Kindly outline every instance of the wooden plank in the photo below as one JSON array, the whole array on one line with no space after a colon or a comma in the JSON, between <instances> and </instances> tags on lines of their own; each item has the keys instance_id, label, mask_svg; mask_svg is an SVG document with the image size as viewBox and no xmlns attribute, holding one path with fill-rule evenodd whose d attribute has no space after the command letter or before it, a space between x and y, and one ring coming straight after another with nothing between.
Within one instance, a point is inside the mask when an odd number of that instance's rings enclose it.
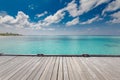
<instances>
[{"instance_id":1,"label":"wooden plank","mask_svg":"<svg viewBox=\"0 0 120 80\"><path fill-rule=\"evenodd\" d=\"M58 80L64 80L63 77L63 66L62 61L62 57L60 57L59 65L58 76Z\"/></svg>"},{"instance_id":2,"label":"wooden plank","mask_svg":"<svg viewBox=\"0 0 120 80\"><path fill-rule=\"evenodd\" d=\"M83 59L85 59L81 57L79 60L79 57L75 58L72 59L76 62L75 63L78 67L76 68L78 68L81 79L82 80L89 80L87 79L92 80L96 79L97 80L96 76L91 70L90 68L89 70L89 66L88 66L83 63ZM91 76L91 74L92 74L92 75Z\"/></svg>"},{"instance_id":3,"label":"wooden plank","mask_svg":"<svg viewBox=\"0 0 120 80\"><path fill-rule=\"evenodd\" d=\"M88 62L86 61L90 58L82 58L82 61L83 63L89 71L90 75L95 79L98 80L108 80L103 76L105 75L101 74L98 70L95 70L97 69L92 66L95 66L90 64L93 62L88 61Z\"/></svg>"},{"instance_id":4,"label":"wooden plank","mask_svg":"<svg viewBox=\"0 0 120 80\"><path fill-rule=\"evenodd\" d=\"M75 80L81 80L79 72L77 65L76 66L74 59L73 61L73 57L71 57L70 59L69 57L70 65L71 65L74 76Z\"/></svg>"},{"instance_id":5,"label":"wooden plank","mask_svg":"<svg viewBox=\"0 0 120 80\"><path fill-rule=\"evenodd\" d=\"M56 57L53 57L52 63L50 65L47 71L47 72L46 76L44 80L51 80L52 75L54 66L55 66Z\"/></svg>"},{"instance_id":6,"label":"wooden plank","mask_svg":"<svg viewBox=\"0 0 120 80\"><path fill-rule=\"evenodd\" d=\"M79 74L81 80L89 80L87 79L92 80L95 79L90 75L89 71L86 67L86 66L82 64L82 62L78 60L80 58L76 57L72 57L73 60L75 65L76 65L76 69L78 70L78 74Z\"/></svg>"},{"instance_id":7,"label":"wooden plank","mask_svg":"<svg viewBox=\"0 0 120 80\"><path fill-rule=\"evenodd\" d=\"M50 57L32 57L14 56L0 56L0 76L0 80L119 80L120 78L120 58L104 57L91 57L87 58L79 57ZM5 59L6 58L8 59Z\"/></svg>"},{"instance_id":8,"label":"wooden plank","mask_svg":"<svg viewBox=\"0 0 120 80\"><path fill-rule=\"evenodd\" d=\"M109 74L109 71L106 70L105 67L108 68L107 66L104 67L104 65L107 65L104 63L104 64L100 65L101 64L101 61L99 62L99 60L98 61L97 60L92 62L92 63L89 63L93 65L92 67L95 68L96 70L99 71L99 73L101 73L106 78L106 80L112 80L113 76ZM93 59L94 60L94 59ZM97 62L96 61L97 61ZM95 63L94 63L95 62ZM98 65L99 64L99 65Z\"/></svg>"},{"instance_id":9,"label":"wooden plank","mask_svg":"<svg viewBox=\"0 0 120 80\"><path fill-rule=\"evenodd\" d=\"M14 69L14 67L18 65L19 63L23 63L21 62L23 61L28 57L17 57L15 58L9 62L8 62L5 64L1 66L0 67L0 77L5 74Z\"/></svg>"},{"instance_id":10,"label":"wooden plank","mask_svg":"<svg viewBox=\"0 0 120 80\"><path fill-rule=\"evenodd\" d=\"M59 64L59 57L57 57L53 70L51 78L51 80L58 80L58 76Z\"/></svg>"},{"instance_id":11,"label":"wooden plank","mask_svg":"<svg viewBox=\"0 0 120 80\"><path fill-rule=\"evenodd\" d=\"M12 76L9 80L13 80L18 79L16 80L21 80L21 78L25 78L24 77L27 73L28 71L29 73L29 69L30 71L40 58L34 57L36 58L32 59L32 61L31 61L25 66L19 70L16 74Z\"/></svg>"},{"instance_id":12,"label":"wooden plank","mask_svg":"<svg viewBox=\"0 0 120 80\"><path fill-rule=\"evenodd\" d=\"M75 78L72 67L70 63L70 59L69 61L70 56L69 59L67 56L66 58L67 64L69 77L70 80L75 80Z\"/></svg>"},{"instance_id":13,"label":"wooden plank","mask_svg":"<svg viewBox=\"0 0 120 80\"><path fill-rule=\"evenodd\" d=\"M43 56L41 61L39 61L38 65L34 71L30 74L26 80L33 80L36 75L40 75L36 73L40 72L41 67L44 67L45 64L49 58L44 57Z\"/></svg>"},{"instance_id":14,"label":"wooden plank","mask_svg":"<svg viewBox=\"0 0 120 80\"><path fill-rule=\"evenodd\" d=\"M19 64L17 64L19 65L14 68L12 68L14 69L10 71L1 76L1 79L3 80L7 80L13 76L22 68L31 62L33 58L31 59L31 58L27 60L29 61L22 62Z\"/></svg>"},{"instance_id":15,"label":"wooden plank","mask_svg":"<svg viewBox=\"0 0 120 80\"><path fill-rule=\"evenodd\" d=\"M105 64L108 68L106 69L108 69L110 73L114 73L115 71L115 75L117 73L120 73L120 67L119 63L120 65L120 60L117 60L117 58L111 58L113 59L108 58L106 59L102 58L101 60L100 58L101 63ZM113 64L114 62L114 66ZM109 65L109 66L108 67L108 65Z\"/></svg>"},{"instance_id":16,"label":"wooden plank","mask_svg":"<svg viewBox=\"0 0 120 80\"><path fill-rule=\"evenodd\" d=\"M0 66L10 61L16 57L17 56L4 56L0 57Z\"/></svg>"},{"instance_id":17,"label":"wooden plank","mask_svg":"<svg viewBox=\"0 0 120 80\"><path fill-rule=\"evenodd\" d=\"M107 59L102 59L101 62L106 64L108 68L105 70L108 71L110 75L114 75L115 76L111 78L116 79L120 79L120 60L116 58L112 58L112 59L109 58L107 62ZM113 64L114 62L114 66Z\"/></svg>"},{"instance_id":18,"label":"wooden plank","mask_svg":"<svg viewBox=\"0 0 120 80\"><path fill-rule=\"evenodd\" d=\"M69 76L67 66L66 58L64 56L63 59L63 68L64 76L64 80L69 80Z\"/></svg>"},{"instance_id":19,"label":"wooden plank","mask_svg":"<svg viewBox=\"0 0 120 80\"><path fill-rule=\"evenodd\" d=\"M39 80L43 74L44 71L48 65L49 63L50 65L50 62L52 58L53 57L47 57L46 61L42 67L41 67L39 71L36 75L33 80Z\"/></svg>"},{"instance_id":20,"label":"wooden plank","mask_svg":"<svg viewBox=\"0 0 120 80\"><path fill-rule=\"evenodd\" d=\"M95 58L96 59L92 59L96 61L94 61L90 64L94 66L91 66L101 73L101 75L102 75L108 80L116 80L120 78L120 76L119 78L120 73L116 73L118 72L114 71L114 68L110 68L110 65L105 63L104 60L103 62L101 58L100 60ZM107 59L106 61L108 62ZM112 62L111 64L113 64ZM101 66L101 64L102 64L102 65ZM115 65L115 64L114 63L114 65ZM120 67L119 68L120 70ZM113 75L114 75L114 76L113 77Z\"/></svg>"},{"instance_id":21,"label":"wooden plank","mask_svg":"<svg viewBox=\"0 0 120 80\"><path fill-rule=\"evenodd\" d=\"M0 73L1 73L5 70L14 65L14 63L19 62L17 60L19 59L16 57L14 58L13 58L10 60L1 64L0 69ZM21 57L20 56L20 58L21 58Z\"/></svg>"},{"instance_id":22,"label":"wooden plank","mask_svg":"<svg viewBox=\"0 0 120 80\"><path fill-rule=\"evenodd\" d=\"M19 80L27 80L31 75L35 70L36 72L36 70L40 65L43 61L44 58L42 56L39 61L35 62L37 63L33 65L35 66L31 67L32 68L28 70L26 74L25 72L25 75ZM31 79L30 79L28 80L33 80Z\"/></svg>"},{"instance_id":23,"label":"wooden plank","mask_svg":"<svg viewBox=\"0 0 120 80\"><path fill-rule=\"evenodd\" d=\"M51 58L45 69L40 78L40 80L50 80L50 75L49 73L49 77L47 77L48 75L46 74L50 72L48 71L53 69L49 68L50 66L51 68L51 64L53 66L54 61L54 57L51 57Z\"/></svg>"}]
</instances>

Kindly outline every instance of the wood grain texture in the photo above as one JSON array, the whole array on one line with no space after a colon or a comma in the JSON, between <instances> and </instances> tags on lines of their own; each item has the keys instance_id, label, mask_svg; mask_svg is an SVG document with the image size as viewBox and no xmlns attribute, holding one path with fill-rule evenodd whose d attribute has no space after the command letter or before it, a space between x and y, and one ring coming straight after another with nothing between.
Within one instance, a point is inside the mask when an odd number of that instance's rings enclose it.
<instances>
[{"instance_id":1,"label":"wood grain texture","mask_svg":"<svg viewBox=\"0 0 120 80\"><path fill-rule=\"evenodd\" d=\"M0 80L120 80L120 58L118 57L87 57L89 58L83 57L68 57L52 56L46 57L28 56L30 57L24 56L0 56Z\"/></svg>"}]
</instances>

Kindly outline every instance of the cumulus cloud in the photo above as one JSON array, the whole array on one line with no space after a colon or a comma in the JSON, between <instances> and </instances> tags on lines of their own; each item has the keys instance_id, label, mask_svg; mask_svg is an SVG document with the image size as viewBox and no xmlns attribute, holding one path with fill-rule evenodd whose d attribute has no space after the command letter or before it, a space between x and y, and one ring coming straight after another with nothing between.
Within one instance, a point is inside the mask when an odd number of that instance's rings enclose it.
<instances>
[{"instance_id":1,"label":"cumulus cloud","mask_svg":"<svg viewBox=\"0 0 120 80\"><path fill-rule=\"evenodd\" d=\"M110 12L115 11L119 9L120 9L120 0L114 0L116 1L112 1L103 11L102 14L104 14L106 12Z\"/></svg>"},{"instance_id":2,"label":"cumulus cloud","mask_svg":"<svg viewBox=\"0 0 120 80\"><path fill-rule=\"evenodd\" d=\"M68 21L66 24L66 26L71 26L75 25L79 23L79 18L78 17L72 20L73 21Z\"/></svg>"},{"instance_id":3,"label":"cumulus cloud","mask_svg":"<svg viewBox=\"0 0 120 80\"><path fill-rule=\"evenodd\" d=\"M0 24L9 25L10 27L10 24L12 28L12 26L19 27L20 28L21 26L21 28L29 25L29 20L28 22L29 16L25 14L21 11L20 10L15 18L9 15L1 16L0 15L1 19L0 17L1 21L0 19Z\"/></svg>"},{"instance_id":4,"label":"cumulus cloud","mask_svg":"<svg viewBox=\"0 0 120 80\"><path fill-rule=\"evenodd\" d=\"M99 16L97 16L84 22L79 23L81 24L90 24L94 22L99 20Z\"/></svg>"},{"instance_id":5,"label":"cumulus cloud","mask_svg":"<svg viewBox=\"0 0 120 80\"><path fill-rule=\"evenodd\" d=\"M67 4L67 6L63 8L58 10L57 12L52 15L47 16L46 18L37 22L32 22L28 19L30 19L29 16L24 13L25 12L19 11L18 14L17 13L16 17L11 16L6 14L7 15L2 16L4 15L0 15L0 25L3 25L9 27L13 27L13 26L17 28L25 28L40 29L44 26L48 26L52 24L61 22L64 18L66 14L66 12L68 12L70 16L74 18L72 21L68 21L66 24L66 26L70 26L75 25L79 23L79 16L85 13L86 13L96 7L104 3L106 3L110 1L111 0L79 0L79 4L80 4L79 6L76 2L76 0L72 0L71 2ZM82 22L82 24L89 24L95 21L97 21L95 20L99 18L98 17L94 17L96 18L93 18L85 22ZM35 16L40 17L41 17L47 14L46 10L45 12L41 13L43 14L38 14ZM31 4L31 5L28 6L29 8L34 9L35 6Z\"/></svg>"},{"instance_id":6,"label":"cumulus cloud","mask_svg":"<svg viewBox=\"0 0 120 80\"><path fill-rule=\"evenodd\" d=\"M110 1L111 0L80 0L80 4L78 13L80 14L78 15L82 15L82 14L87 12L100 5L104 3L106 3Z\"/></svg>"},{"instance_id":7,"label":"cumulus cloud","mask_svg":"<svg viewBox=\"0 0 120 80\"><path fill-rule=\"evenodd\" d=\"M7 15L3 17L1 15L0 18L0 24L4 23L7 24L8 23L12 23L10 22L14 20L15 19L11 16Z\"/></svg>"},{"instance_id":8,"label":"cumulus cloud","mask_svg":"<svg viewBox=\"0 0 120 80\"><path fill-rule=\"evenodd\" d=\"M60 22L64 17L65 14L64 9L61 9L57 11L54 15L50 15L45 18L42 23L43 25L48 26L51 24Z\"/></svg>"},{"instance_id":9,"label":"cumulus cloud","mask_svg":"<svg viewBox=\"0 0 120 80\"><path fill-rule=\"evenodd\" d=\"M35 15L39 18L47 14L49 12L46 11L40 14Z\"/></svg>"},{"instance_id":10,"label":"cumulus cloud","mask_svg":"<svg viewBox=\"0 0 120 80\"><path fill-rule=\"evenodd\" d=\"M58 10L54 15L50 15L46 17L43 21L40 21L41 24L45 26L48 26L54 23L58 23L59 22L64 18L65 14L65 12L68 12L70 15L71 16L74 18L75 17L77 17L89 11L98 6L102 4L111 1L109 0L90 0L92 1L86 0L81 0L79 1L80 5L79 6L76 2L76 0L72 0L71 2L67 4L67 6L63 8ZM68 27L69 24L72 25L74 23L72 22L76 20L77 23L78 21L79 23L78 18L77 18L73 20L68 22L68 23L66 23Z\"/></svg>"},{"instance_id":11,"label":"cumulus cloud","mask_svg":"<svg viewBox=\"0 0 120 80\"><path fill-rule=\"evenodd\" d=\"M7 15L4 16L0 15L0 25L5 26L3 27L8 27L21 28L30 28L41 29L41 24L39 23L30 22L29 20L29 16L24 13L25 12L19 11L15 18L13 16Z\"/></svg>"},{"instance_id":12,"label":"cumulus cloud","mask_svg":"<svg viewBox=\"0 0 120 80\"><path fill-rule=\"evenodd\" d=\"M68 4L64 9L65 10L69 12L70 16L74 17L78 16L78 12L77 3L76 5L75 0L74 0L69 3Z\"/></svg>"},{"instance_id":13,"label":"cumulus cloud","mask_svg":"<svg viewBox=\"0 0 120 80\"><path fill-rule=\"evenodd\" d=\"M120 11L118 12L117 12L111 15L111 16L113 19L107 22L112 23L120 23Z\"/></svg>"},{"instance_id":14,"label":"cumulus cloud","mask_svg":"<svg viewBox=\"0 0 120 80\"><path fill-rule=\"evenodd\" d=\"M89 11L102 4L105 3L109 2L111 0L79 0L79 4L81 5L77 5L76 1L75 3L76 0L74 0L69 3L68 4L64 9L69 12L70 16L74 17L79 16Z\"/></svg>"}]
</instances>

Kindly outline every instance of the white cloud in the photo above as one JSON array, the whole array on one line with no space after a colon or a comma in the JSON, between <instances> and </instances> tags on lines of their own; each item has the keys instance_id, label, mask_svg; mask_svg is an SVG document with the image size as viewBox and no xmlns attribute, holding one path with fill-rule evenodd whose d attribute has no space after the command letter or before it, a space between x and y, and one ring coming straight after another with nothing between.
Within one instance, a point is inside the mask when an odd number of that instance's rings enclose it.
<instances>
[{"instance_id":1,"label":"white cloud","mask_svg":"<svg viewBox=\"0 0 120 80\"><path fill-rule=\"evenodd\" d=\"M26 27L30 25L29 20L29 16L25 14L21 11L19 11L15 19L11 21L11 25L12 24L20 25L17 27L22 27L22 28Z\"/></svg>"},{"instance_id":2,"label":"white cloud","mask_svg":"<svg viewBox=\"0 0 120 80\"><path fill-rule=\"evenodd\" d=\"M81 24L90 24L94 22L99 20L99 16L97 16L84 22L79 23Z\"/></svg>"},{"instance_id":3,"label":"white cloud","mask_svg":"<svg viewBox=\"0 0 120 80\"><path fill-rule=\"evenodd\" d=\"M87 12L96 7L104 3L106 3L110 1L111 0L80 0L80 4L81 4L79 8L79 15L83 15L82 14Z\"/></svg>"},{"instance_id":4,"label":"white cloud","mask_svg":"<svg viewBox=\"0 0 120 80\"><path fill-rule=\"evenodd\" d=\"M35 15L39 18L47 14L49 12L46 11L40 14Z\"/></svg>"},{"instance_id":5,"label":"white cloud","mask_svg":"<svg viewBox=\"0 0 120 80\"><path fill-rule=\"evenodd\" d=\"M79 23L79 18L78 17L74 19L73 20L66 23L66 26L71 26L75 25Z\"/></svg>"},{"instance_id":6,"label":"white cloud","mask_svg":"<svg viewBox=\"0 0 120 80\"><path fill-rule=\"evenodd\" d=\"M103 11L102 14L104 14L106 12L110 12L115 11L119 9L120 9L120 0L114 0L116 1L112 1Z\"/></svg>"},{"instance_id":7,"label":"white cloud","mask_svg":"<svg viewBox=\"0 0 120 80\"><path fill-rule=\"evenodd\" d=\"M30 22L29 20L29 16L24 13L21 11L19 11L15 18L13 16L7 15L4 16L0 15L0 25L2 25L4 27L9 27L13 28L11 27L18 28L30 28L39 29L37 28L41 29L41 24L39 23Z\"/></svg>"},{"instance_id":8,"label":"white cloud","mask_svg":"<svg viewBox=\"0 0 120 80\"><path fill-rule=\"evenodd\" d=\"M0 24L5 23L12 23L10 22L14 20L15 19L11 16L7 15L3 17L1 15L0 18Z\"/></svg>"},{"instance_id":9,"label":"white cloud","mask_svg":"<svg viewBox=\"0 0 120 80\"><path fill-rule=\"evenodd\" d=\"M71 2L67 4L67 6L63 8L58 10L55 14L47 16L44 20L41 20L37 22L30 22L30 20L28 19L30 19L28 15L27 15L21 11L19 11L16 17L11 16L6 14L7 15L2 16L4 15L0 15L0 25L8 26L9 27L24 28L42 29L43 26L48 26L55 23L58 23L64 19L65 14L67 11L70 15L71 16L74 18L72 21L69 21L65 24L68 26L75 25L79 23L79 19L78 17L83 14L102 4L111 1L109 0L79 0L80 5L79 6L76 2L76 0L75 0L71 1ZM82 24L89 24L93 22L98 18L96 17L94 18L89 20L85 22L82 22ZM41 14L37 14L36 16L39 17L43 16L48 13L46 11ZM32 9L33 9L37 6L35 6L31 4L32 5L27 6Z\"/></svg>"},{"instance_id":10,"label":"white cloud","mask_svg":"<svg viewBox=\"0 0 120 80\"><path fill-rule=\"evenodd\" d=\"M87 12L100 5L104 3L106 3L110 1L111 0L79 0L80 5L76 5L78 4L74 2L77 0L74 0L69 3L68 4L64 9L69 12L70 16L74 17L79 16Z\"/></svg>"},{"instance_id":11,"label":"white cloud","mask_svg":"<svg viewBox=\"0 0 120 80\"><path fill-rule=\"evenodd\" d=\"M110 23L119 23L120 25L120 11L118 12L117 12L111 15L111 16L113 19L107 22Z\"/></svg>"},{"instance_id":12,"label":"white cloud","mask_svg":"<svg viewBox=\"0 0 120 80\"><path fill-rule=\"evenodd\" d=\"M68 4L68 5L63 9L69 12L70 16L74 17L78 16L78 12L77 5L75 2L75 0L74 0L69 3Z\"/></svg>"},{"instance_id":13,"label":"white cloud","mask_svg":"<svg viewBox=\"0 0 120 80\"><path fill-rule=\"evenodd\" d=\"M67 6L59 10L53 15L48 16L42 21L39 22L44 26L48 26L54 23L58 23L59 22L63 19L65 15L65 11L69 12L70 16L75 17L79 16L85 13L98 6L102 4L111 1L109 0L81 0L79 1L80 5L76 5L78 4L75 2L77 0L74 0L70 2L70 4L69 2ZM76 18L75 20L77 20Z\"/></svg>"},{"instance_id":14,"label":"white cloud","mask_svg":"<svg viewBox=\"0 0 120 80\"><path fill-rule=\"evenodd\" d=\"M64 17L65 14L64 9L61 9L59 10L53 15L48 16L44 19L42 24L46 26L49 26L51 24L60 22Z\"/></svg>"}]
</instances>

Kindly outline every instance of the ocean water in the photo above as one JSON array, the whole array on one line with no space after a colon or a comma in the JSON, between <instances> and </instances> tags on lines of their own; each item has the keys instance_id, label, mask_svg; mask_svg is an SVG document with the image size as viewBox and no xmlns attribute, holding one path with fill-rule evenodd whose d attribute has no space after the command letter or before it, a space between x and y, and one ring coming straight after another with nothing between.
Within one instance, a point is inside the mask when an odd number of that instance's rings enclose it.
<instances>
[{"instance_id":1,"label":"ocean water","mask_svg":"<svg viewBox=\"0 0 120 80\"><path fill-rule=\"evenodd\" d=\"M67 54L65 55L74 54L106 54L113 54L115 55L120 54L120 36L0 36L0 53L11 54L51 54L60 55Z\"/></svg>"}]
</instances>

